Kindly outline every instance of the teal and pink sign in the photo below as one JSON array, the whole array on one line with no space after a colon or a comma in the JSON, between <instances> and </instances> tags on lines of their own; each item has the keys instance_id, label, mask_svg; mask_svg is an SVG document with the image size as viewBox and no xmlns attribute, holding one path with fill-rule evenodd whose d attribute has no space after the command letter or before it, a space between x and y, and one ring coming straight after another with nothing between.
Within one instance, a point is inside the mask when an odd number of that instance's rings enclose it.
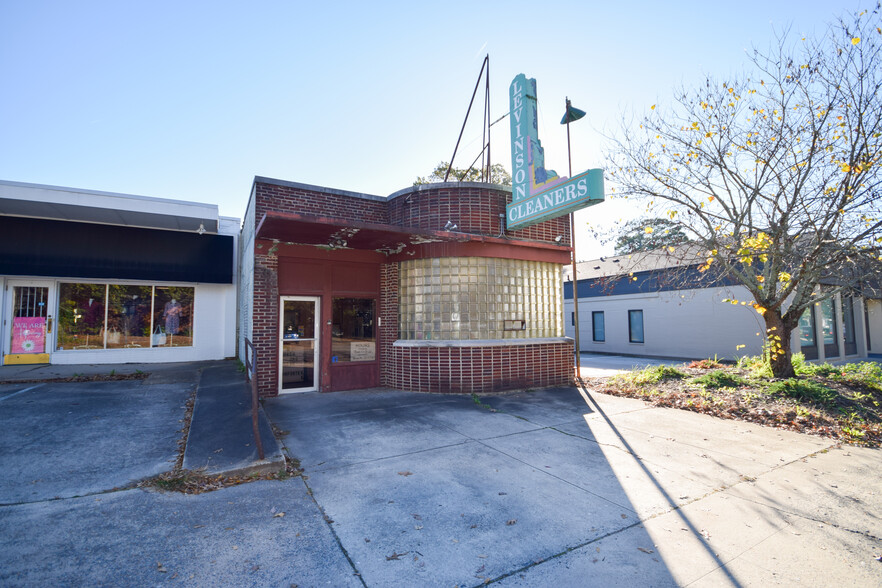
<instances>
[{"instance_id":1,"label":"teal and pink sign","mask_svg":"<svg viewBox=\"0 0 882 588\"><path fill-rule=\"evenodd\" d=\"M602 202L604 198L603 169L590 169L571 178L561 177L545 167L544 152L538 137L536 82L534 78L527 79L524 74L519 74L513 81L510 87L512 174L513 195L512 201L506 208L506 225L508 229L521 228L567 214L576 210Z\"/></svg>"}]
</instances>

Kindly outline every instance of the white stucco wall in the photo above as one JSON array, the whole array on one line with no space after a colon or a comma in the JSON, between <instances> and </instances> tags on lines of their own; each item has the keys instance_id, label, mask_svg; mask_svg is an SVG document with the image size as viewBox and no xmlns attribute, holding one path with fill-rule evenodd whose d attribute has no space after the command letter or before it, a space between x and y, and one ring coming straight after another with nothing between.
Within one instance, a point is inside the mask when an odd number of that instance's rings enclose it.
<instances>
[{"instance_id":1,"label":"white stucco wall","mask_svg":"<svg viewBox=\"0 0 882 588\"><path fill-rule=\"evenodd\" d=\"M239 241L239 247L238 252L239 256L238 305L238 358L245 363L245 338L253 341L252 326L254 259L255 207L255 200L254 189L250 197L242 225Z\"/></svg>"},{"instance_id":2,"label":"white stucco wall","mask_svg":"<svg viewBox=\"0 0 882 588\"><path fill-rule=\"evenodd\" d=\"M753 300L745 288L738 287L702 289L588 298L579 299L580 345L582 352L593 352L698 359L716 356L721 359L736 359L741 356L761 354L765 327L763 318L751 307L721 302L725 299ZM629 343L628 310L643 310L644 343ZM592 338L592 311L604 311L605 342L595 342ZM564 301L566 336L574 337L575 331L572 324L573 300Z\"/></svg>"}]
</instances>

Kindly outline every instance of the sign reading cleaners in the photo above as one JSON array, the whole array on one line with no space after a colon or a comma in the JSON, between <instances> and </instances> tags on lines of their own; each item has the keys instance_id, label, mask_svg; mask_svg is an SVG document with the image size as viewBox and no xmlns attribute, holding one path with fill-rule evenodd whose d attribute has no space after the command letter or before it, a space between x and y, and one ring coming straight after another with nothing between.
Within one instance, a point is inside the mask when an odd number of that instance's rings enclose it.
<instances>
[{"instance_id":1,"label":"sign reading cleaners","mask_svg":"<svg viewBox=\"0 0 882 588\"><path fill-rule=\"evenodd\" d=\"M590 169L571 178L559 177L554 171L545 169L544 152L538 137L536 82L534 78L527 79L524 74L519 74L510 85L511 139L513 196L512 201L506 208L507 229L521 228L567 214L573 211L602 202L604 198L603 169Z\"/></svg>"}]
</instances>

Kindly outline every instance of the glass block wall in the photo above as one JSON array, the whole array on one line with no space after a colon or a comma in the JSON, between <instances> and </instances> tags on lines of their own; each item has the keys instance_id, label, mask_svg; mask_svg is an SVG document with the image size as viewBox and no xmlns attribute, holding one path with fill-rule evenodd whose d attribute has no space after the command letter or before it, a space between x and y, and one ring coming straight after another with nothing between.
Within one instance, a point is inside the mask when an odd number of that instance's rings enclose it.
<instances>
[{"instance_id":1,"label":"glass block wall","mask_svg":"<svg viewBox=\"0 0 882 588\"><path fill-rule=\"evenodd\" d=\"M525 339L563 336L562 314L561 265L552 263L496 258L450 257L405 261L400 263L399 306L399 335L401 339L430 340L503 339Z\"/></svg>"}]
</instances>

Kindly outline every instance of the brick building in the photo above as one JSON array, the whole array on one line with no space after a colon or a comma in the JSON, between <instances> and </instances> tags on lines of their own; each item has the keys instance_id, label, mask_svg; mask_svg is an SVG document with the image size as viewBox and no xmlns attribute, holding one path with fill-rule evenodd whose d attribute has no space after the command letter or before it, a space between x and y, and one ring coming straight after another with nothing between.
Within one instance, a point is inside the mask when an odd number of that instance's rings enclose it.
<instances>
[{"instance_id":1,"label":"brick building","mask_svg":"<svg viewBox=\"0 0 882 588\"><path fill-rule=\"evenodd\" d=\"M240 239L239 354L245 358L245 339L250 340L257 351L258 384L261 395L313 390L333 391L380 386L427 392L486 392L572 383L572 340L564 337L561 271L571 256L568 217L558 218L515 231L504 231L505 206L511 199L511 188L481 183L447 183L416 186L382 197L255 177Z\"/></svg>"}]
</instances>

